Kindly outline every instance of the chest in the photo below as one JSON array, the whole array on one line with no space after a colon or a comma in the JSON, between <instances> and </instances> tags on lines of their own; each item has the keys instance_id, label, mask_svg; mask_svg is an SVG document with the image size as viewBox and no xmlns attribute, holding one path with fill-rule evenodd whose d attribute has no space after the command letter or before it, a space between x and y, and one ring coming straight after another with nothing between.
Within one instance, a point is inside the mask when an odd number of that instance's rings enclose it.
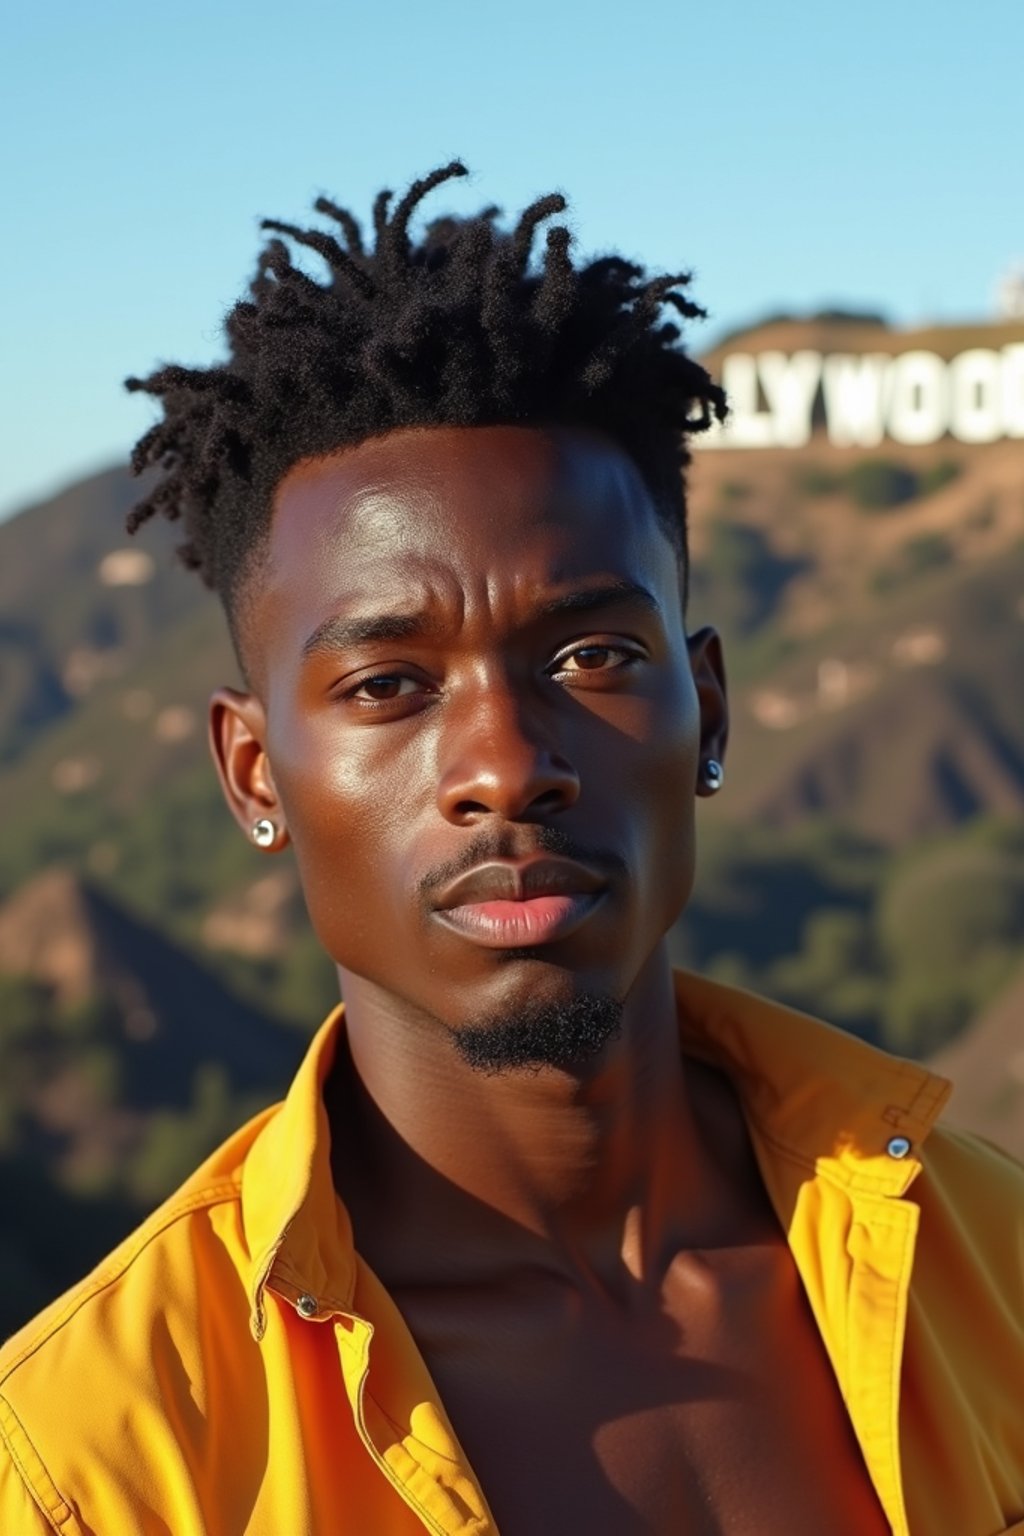
<instances>
[{"instance_id":1,"label":"chest","mask_svg":"<svg viewBox=\"0 0 1024 1536\"><path fill-rule=\"evenodd\" d=\"M541 1309L536 1294L486 1305L467 1299L456 1309L422 1299L404 1308L452 1422L493 1510L501 1536L530 1536L538 1530L598 1530L610 1536L680 1536L805 1536L885 1536L889 1529L869 1480L826 1355L795 1275L783 1258L739 1267L727 1276L689 1260L671 1275L657 1307L624 1309L606 1299L570 1297Z\"/></svg>"}]
</instances>

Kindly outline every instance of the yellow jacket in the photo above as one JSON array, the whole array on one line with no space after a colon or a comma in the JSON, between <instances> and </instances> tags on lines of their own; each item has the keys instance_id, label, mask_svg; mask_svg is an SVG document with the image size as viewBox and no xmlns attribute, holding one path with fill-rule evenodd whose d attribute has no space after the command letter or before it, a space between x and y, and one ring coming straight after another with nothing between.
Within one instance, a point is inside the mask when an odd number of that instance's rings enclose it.
<instances>
[{"instance_id":1,"label":"yellow jacket","mask_svg":"<svg viewBox=\"0 0 1024 1536\"><path fill-rule=\"evenodd\" d=\"M343 1022L339 1008L317 1035L286 1099L241 1129L95 1271L0 1350L0 1536L241 1536L415 1536L424 1529L447 1536L494 1536L496 1528L416 1348L393 1303L353 1249L350 1224L331 1183L328 1125L320 1094ZM943 1079L792 1011L690 975L677 979L682 1049L725 1070L737 1087L769 1194L787 1237L875 1487L896 1536L985 1536L1024 1531L1024 1168L978 1139L932 1126L951 1089Z\"/></svg>"}]
</instances>

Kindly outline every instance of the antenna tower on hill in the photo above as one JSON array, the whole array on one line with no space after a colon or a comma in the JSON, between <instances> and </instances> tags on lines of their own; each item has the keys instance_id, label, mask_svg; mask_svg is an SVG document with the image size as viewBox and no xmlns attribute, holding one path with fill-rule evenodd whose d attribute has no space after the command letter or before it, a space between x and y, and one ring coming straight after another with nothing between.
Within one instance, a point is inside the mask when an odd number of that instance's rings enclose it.
<instances>
[{"instance_id":1,"label":"antenna tower on hill","mask_svg":"<svg viewBox=\"0 0 1024 1536\"><path fill-rule=\"evenodd\" d=\"M996 307L998 318L1007 320L1024 318L1024 261L1011 266L998 282L996 289Z\"/></svg>"}]
</instances>

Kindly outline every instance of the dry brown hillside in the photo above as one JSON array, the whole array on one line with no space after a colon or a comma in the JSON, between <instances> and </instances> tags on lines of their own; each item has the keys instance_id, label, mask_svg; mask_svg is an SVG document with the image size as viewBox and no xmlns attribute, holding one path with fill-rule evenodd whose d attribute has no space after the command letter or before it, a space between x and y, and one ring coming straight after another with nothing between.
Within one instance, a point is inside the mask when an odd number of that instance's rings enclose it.
<instances>
[{"instance_id":1,"label":"dry brown hillside","mask_svg":"<svg viewBox=\"0 0 1024 1536\"><path fill-rule=\"evenodd\" d=\"M1024 969L981 1017L929 1064L954 1082L954 1091L946 1117L953 1124L987 1137L1024 1162Z\"/></svg>"}]
</instances>

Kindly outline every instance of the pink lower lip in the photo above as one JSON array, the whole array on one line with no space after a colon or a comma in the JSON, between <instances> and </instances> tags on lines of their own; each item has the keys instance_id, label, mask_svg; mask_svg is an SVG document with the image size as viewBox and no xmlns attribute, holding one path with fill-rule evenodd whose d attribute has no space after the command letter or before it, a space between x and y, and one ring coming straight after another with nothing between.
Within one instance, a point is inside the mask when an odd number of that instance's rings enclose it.
<instances>
[{"instance_id":1,"label":"pink lower lip","mask_svg":"<svg viewBox=\"0 0 1024 1536\"><path fill-rule=\"evenodd\" d=\"M471 940L486 947L511 948L549 942L566 936L582 923L597 903L600 892L536 896L522 901L500 900L468 904L444 910L439 915Z\"/></svg>"}]
</instances>

